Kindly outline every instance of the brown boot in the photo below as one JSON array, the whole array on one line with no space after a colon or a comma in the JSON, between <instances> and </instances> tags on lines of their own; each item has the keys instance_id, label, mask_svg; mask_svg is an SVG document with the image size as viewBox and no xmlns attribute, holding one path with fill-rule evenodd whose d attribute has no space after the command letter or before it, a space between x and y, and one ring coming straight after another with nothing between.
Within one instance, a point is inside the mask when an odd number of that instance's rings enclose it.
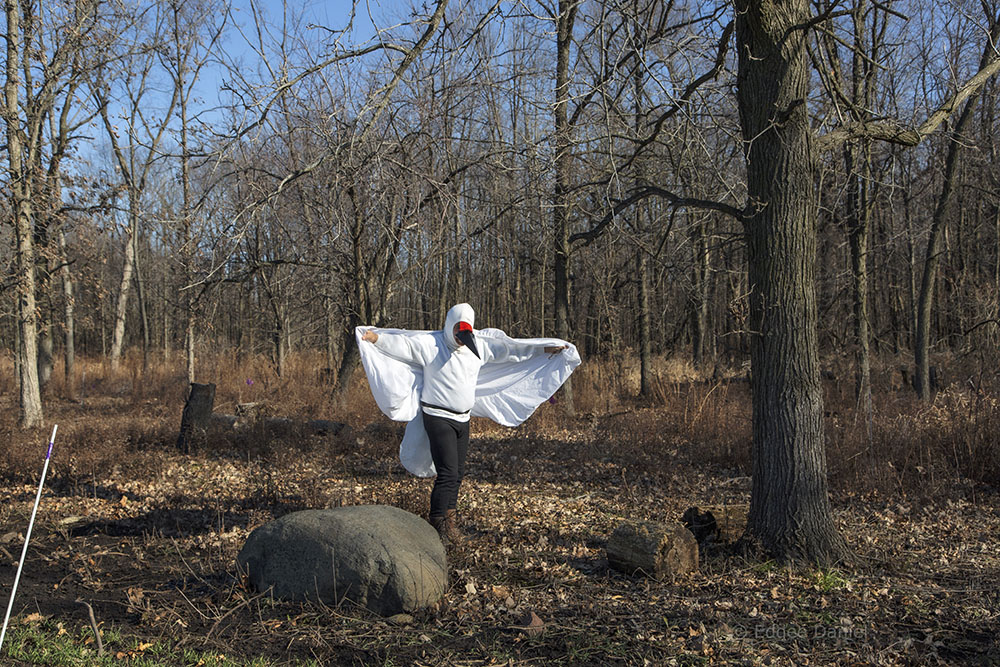
<instances>
[{"instance_id":1,"label":"brown boot","mask_svg":"<svg viewBox=\"0 0 1000 667\"><path fill-rule=\"evenodd\" d=\"M457 518L457 511L454 509L449 509L446 513L444 526L448 539L452 544L459 545L464 541L464 537L458 527Z\"/></svg>"},{"instance_id":2,"label":"brown boot","mask_svg":"<svg viewBox=\"0 0 1000 667\"><path fill-rule=\"evenodd\" d=\"M448 546L450 542L446 526L447 521L447 517L432 517L428 520L431 525L437 532L442 543L446 546Z\"/></svg>"},{"instance_id":3,"label":"brown boot","mask_svg":"<svg viewBox=\"0 0 1000 667\"><path fill-rule=\"evenodd\" d=\"M438 537L441 538L441 545L450 546L455 542L452 538L452 533L456 533L459 531L448 531L448 516L435 516L430 518L430 524L438 533Z\"/></svg>"}]
</instances>

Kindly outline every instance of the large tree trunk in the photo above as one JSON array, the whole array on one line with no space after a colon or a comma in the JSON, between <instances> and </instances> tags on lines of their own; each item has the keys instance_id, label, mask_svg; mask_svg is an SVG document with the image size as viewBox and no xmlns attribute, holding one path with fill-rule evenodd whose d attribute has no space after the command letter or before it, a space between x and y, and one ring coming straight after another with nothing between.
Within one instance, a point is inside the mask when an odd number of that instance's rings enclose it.
<instances>
[{"instance_id":1,"label":"large tree trunk","mask_svg":"<svg viewBox=\"0 0 1000 667\"><path fill-rule=\"evenodd\" d=\"M813 148L806 103L809 85L804 24L810 19L809 0L792 0L779 4L737 0L738 103L746 153L748 198L744 221L749 263L753 422L753 476L750 515L744 542L777 558L829 563L844 557L847 548L833 523L828 493L821 392L817 348L817 314L814 281L816 213Z\"/></svg>"},{"instance_id":2,"label":"large tree trunk","mask_svg":"<svg viewBox=\"0 0 1000 667\"><path fill-rule=\"evenodd\" d=\"M23 161L22 129L20 125L19 91L20 81L19 69L22 53L20 20L22 7L18 0L6 0L6 71L4 109L9 170L9 184L15 260L18 331L20 338L17 353L20 357L18 365L21 415L20 423L25 429L42 424L43 414L37 366L38 351L35 271L35 257L33 239L30 180Z\"/></svg>"}]
</instances>

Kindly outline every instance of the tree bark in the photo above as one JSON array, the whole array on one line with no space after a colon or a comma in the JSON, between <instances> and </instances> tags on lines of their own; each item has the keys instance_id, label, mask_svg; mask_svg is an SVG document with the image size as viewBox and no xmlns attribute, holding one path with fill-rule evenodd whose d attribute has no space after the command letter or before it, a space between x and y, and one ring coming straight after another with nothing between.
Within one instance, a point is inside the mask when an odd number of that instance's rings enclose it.
<instances>
[{"instance_id":1,"label":"tree bark","mask_svg":"<svg viewBox=\"0 0 1000 667\"><path fill-rule=\"evenodd\" d=\"M30 179L23 161L23 131L20 123L19 90L21 83L19 68L22 58L21 30L20 23L22 8L19 0L5 0L7 57L3 116L6 126L10 196L15 261L18 334L20 338L17 353L20 357L19 365L20 423L25 429L37 426L43 422L43 412L38 374L38 339L35 273L35 255L33 239Z\"/></svg>"},{"instance_id":2,"label":"tree bark","mask_svg":"<svg viewBox=\"0 0 1000 667\"><path fill-rule=\"evenodd\" d=\"M853 286L854 333L856 349L855 395L869 424L872 416L870 358L870 326L868 302L868 241L870 226L870 210L868 203L867 186L864 182L870 177L869 153L862 150L861 163L862 174L852 173L849 177L849 201L848 228ZM847 159L849 164L854 162L853 156Z\"/></svg>"},{"instance_id":3,"label":"tree bark","mask_svg":"<svg viewBox=\"0 0 1000 667\"><path fill-rule=\"evenodd\" d=\"M147 371L149 363L150 341L150 327L147 309L147 297L142 274L142 267L140 262L139 243L139 227L136 225L136 232L131 240L136 247L133 252L134 258L134 270L133 274L135 279L137 303L139 310L142 334L142 371L144 375Z\"/></svg>"},{"instance_id":4,"label":"tree bark","mask_svg":"<svg viewBox=\"0 0 1000 667\"><path fill-rule=\"evenodd\" d=\"M697 572L699 565L699 551L698 544L693 533L680 523L626 522L619 525L608 538L606 550L609 566L630 575L639 573L656 578L671 578Z\"/></svg>"},{"instance_id":5,"label":"tree bark","mask_svg":"<svg viewBox=\"0 0 1000 667\"><path fill-rule=\"evenodd\" d=\"M212 414L216 389L216 384L203 384L191 383L188 396L183 411L179 434L176 446L184 454L190 454L192 441L197 433L204 433L208 427Z\"/></svg>"},{"instance_id":6,"label":"tree bark","mask_svg":"<svg viewBox=\"0 0 1000 667\"><path fill-rule=\"evenodd\" d=\"M129 221L127 226L125 243L123 244L124 254L122 275L116 300L113 331L110 354L111 369L115 370L119 369L123 349L128 300L130 294L135 261L135 235L137 231L138 219L138 194L133 187L129 187Z\"/></svg>"},{"instance_id":7,"label":"tree bark","mask_svg":"<svg viewBox=\"0 0 1000 667\"><path fill-rule=\"evenodd\" d=\"M868 263L868 249L871 224L872 139L865 137L857 141L844 143L844 159L848 180L846 204L853 287L854 336L856 349L855 396L870 429L872 419ZM873 25L870 32L867 24L873 11L867 0L857 0L852 12L854 35L854 47L851 66L851 117L854 122L868 122L872 114L875 79L878 69L874 64L878 59L881 37ZM834 44L830 49L832 58L838 49Z\"/></svg>"},{"instance_id":8,"label":"tree bark","mask_svg":"<svg viewBox=\"0 0 1000 667\"><path fill-rule=\"evenodd\" d=\"M40 390L46 386L51 378L54 362L54 318L50 292L51 286L51 277L47 260L42 259L36 266L36 287L39 305L38 309L39 323L37 370Z\"/></svg>"},{"instance_id":9,"label":"tree bark","mask_svg":"<svg viewBox=\"0 0 1000 667\"><path fill-rule=\"evenodd\" d=\"M647 398L652 393L651 382L651 341L649 258L644 244L647 234L647 219L644 215L647 206L638 205L635 214L635 231L639 240L636 247L636 261L639 335L638 346L640 362L640 395ZM642 106L645 97L644 90L644 75L647 70L643 67L636 67L633 76L633 90L634 100L633 129L637 139L643 136L645 121ZM635 53L637 61L643 62L644 54L638 46L644 41L639 29L639 11L638 2L633 2L632 9L636 19L636 33L633 37L637 45ZM642 164L638 163L635 168L635 177L633 183L637 190L642 186L644 179Z\"/></svg>"},{"instance_id":10,"label":"tree bark","mask_svg":"<svg viewBox=\"0 0 1000 667\"><path fill-rule=\"evenodd\" d=\"M558 5L557 28L557 57L554 112L555 126L554 142L555 148L555 180L553 210L554 250L554 309L556 336L565 340L570 337L569 298L569 263L570 255L569 232L569 217L571 178L571 127L568 116L568 106L570 94L569 81L569 63L573 29L579 0L560 0ZM571 416L575 414L572 383L567 379L561 391L565 411Z\"/></svg>"},{"instance_id":11,"label":"tree bark","mask_svg":"<svg viewBox=\"0 0 1000 667\"><path fill-rule=\"evenodd\" d=\"M846 555L846 545L834 526L828 494L822 399L817 352L817 311L814 281L816 208L812 138L806 104L810 74L806 58L806 31L800 27L811 19L809 0L791 0L782 4L735 0L738 59L737 98L744 141L749 200L743 217L749 264L753 437L753 475L750 513L744 544L777 558L830 564Z\"/></svg>"},{"instance_id":12,"label":"tree bark","mask_svg":"<svg viewBox=\"0 0 1000 667\"><path fill-rule=\"evenodd\" d=\"M692 359L696 370L704 367L707 348L708 332L709 297L708 292L710 285L710 255L705 221L704 223L694 223L692 227L692 248L693 254L692 279L693 302L691 306L692 341Z\"/></svg>"},{"instance_id":13,"label":"tree bark","mask_svg":"<svg viewBox=\"0 0 1000 667\"><path fill-rule=\"evenodd\" d=\"M640 395L648 396L652 393L650 360L651 354L651 333L649 296L650 292L648 258L645 248L640 247L637 251L637 269L639 312L639 346L640 368Z\"/></svg>"},{"instance_id":14,"label":"tree bark","mask_svg":"<svg viewBox=\"0 0 1000 667\"><path fill-rule=\"evenodd\" d=\"M58 234L62 265L60 271L64 295L64 366L67 394L71 397L75 396L75 303L72 276L69 265L64 231L60 229Z\"/></svg>"}]
</instances>

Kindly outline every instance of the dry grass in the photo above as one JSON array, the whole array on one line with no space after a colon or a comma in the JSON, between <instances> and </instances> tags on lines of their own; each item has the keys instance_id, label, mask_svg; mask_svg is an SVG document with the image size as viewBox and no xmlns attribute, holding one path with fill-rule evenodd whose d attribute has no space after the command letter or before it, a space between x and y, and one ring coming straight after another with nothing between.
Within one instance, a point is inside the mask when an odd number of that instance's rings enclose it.
<instances>
[{"instance_id":1,"label":"dry grass","mask_svg":"<svg viewBox=\"0 0 1000 667\"><path fill-rule=\"evenodd\" d=\"M864 493L934 494L946 488L998 484L1000 469L996 433L1000 431L1000 408L997 397L967 385L952 385L927 405L917 401L907 387L898 388L898 363L888 362L877 369L872 422L868 423L843 379L825 382L828 459L834 489ZM638 361L634 359L589 360L572 377L577 420L568 422L558 395L554 405L544 404L519 431L531 437L561 438L568 430L593 432L592 441L609 443L652 465L673 465L679 456L689 463L707 464L749 475L751 419L749 389L741 370L705 378L683 358L654 359L651 397L639 397ZM130 354L115 372L105 360L80 359L71 391L60 364L45 392L48 420L60 422L60 444L68 465L59 472L74 480L110 465L127 465L130 452L149 449L171 451L187 387L182 360L154 361L143 371L140 357ZM198 379L217 383L215 412L233 413L238 403L262 402L268 415L312 419L334 419L348 424L368 442L393 441L399 428L380 415L360 369L356 370L348 391L339 397L324 372L325 358L316 352L291 355L284 378L277 375L269 359L225 352L202 361ZM17 429L12 361L0 356L0 385L11 401L0 419L0 432L7 446L0 446L0 460L7 478L33 475L44 428L30 433ZM211 449L233 449L243 456L271 457L286 446L309 447L293 432L287 438L255 443L250 432ZM502 437L506 430L483 421L476 429L485 436Z\"/></svg>"},{"instance_id":2,"label":"dry grass","mask_svg":"<svg viewBox=\"0 0 1000 667\"><path fill-rule=\"evenodd\" d=\"M318 355L294 355L281 378L266 359L224 353L202 362L200 377L217 383L216 410L230 413L239 402L264 401L270 415L340 420L351 428L334 438L259 429L211 437L185 457L174 448L186 384L181 360L141 367L141 360L130 356L116 372L97 360L81 360L72 392L58 369L46 393L46 420L61 424L34 549L49 560L24 583L24 599L55 623L77 618L76 596L93 601L101 621L128 634L235 655L268 655L279 665L318 655L321 664L475 663L660 664L673 655L684 664L750 659L750 663L801 664L804 655L792 643L755 635L761 627L826 628L827 619L853 618L866 633L839 644L812 642L832 662L849 661L858 649L886 664L908 664L935 645L922 628L935 627L953 640L941 664L989 652L997 622L983 611L995 603L994 587L977 583L964 595L939 600L938 590L993 580L1000 565L977 541L994 530L1000 408L994 395L955 385L925 405L880 383L870 433L843 381L826 379L827 440L836 519L849 542L874 569L849 573L792 572L722 557L705 561L700 575L685 582L651 582L610 573L601 555L605 537L622 518L676 520L689 504L747 501L751 430L749 388L740 370L703 377L681 359L656 360L652 397L640 398L635 360L589 361L573 376L577 416L569 418L559 397L515 430L476 420L462 512L477 529L468 548L450 556L454 583L440 606L419 616L414 628L396 628L353 611L268 602L241 589L233 571L234 556L252 528L292 510L372 503L389 504L424 515L431 483L404 475L395 458L402 427L380 415L359 369L343 396L335 396ZM14 528L25 522L50 425L27 433L16 427L16 396L5 390L0 418L0 524ZM508 629L520 613L537 611L551 626L540 638L521 638ZM79 536L69 535L59 522L68 516L90 517ZM963 507L961 512L922 513L921 507ZM953 561L946 569L932 566L944 554ZM0 561L0 573L11 576L9 562Z\"/></svg>"}]
</instances>

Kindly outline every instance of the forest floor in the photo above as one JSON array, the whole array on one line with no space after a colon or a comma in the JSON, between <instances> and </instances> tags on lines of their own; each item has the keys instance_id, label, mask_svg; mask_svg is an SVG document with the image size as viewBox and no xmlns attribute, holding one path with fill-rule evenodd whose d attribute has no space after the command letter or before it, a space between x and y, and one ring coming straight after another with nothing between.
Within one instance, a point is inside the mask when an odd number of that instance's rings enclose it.
<instances>
[{"instance_id":1,"label":"forest floor","mask_svg":"<svg viewBox=\"0 0 1000 667\"><path fill-rule=\"evenodd\" d=\"M298 509L380 503L425 515L431 482L407 476L395 456L402 429L377 414L369 395L343 411L348 428L333 437L291 435L279 442L261 442L248 436L204 443L188 456L173 449L182 403L175 395L95 389L81 400L49 399L47 419L60 424L54 456L17 596L5 664L256 665L311 664L414 665L1000 664L1000 499L995 482L970 479L947 465L933 465L931 449L900 459L893 437L912 438L915 453L930 432L914 425L935 422L941 413L880 406L884 423L866 449L850 455L843 440L830 436L833 515L855 559L830 569L747 560L722 548L703 554L699 573L672 581L626 576L609 568L604 550L609 533L623 520L677 521L688 506L748 502L749 398L745 384L675 387L651 402L621 399L566 418L560 405L547 405L518 429L503 429L477 419L460 507L470 538L449 553L450 585L441 603L397 625L360 609L280 602L248 590L233 561L251 530L276 517ZM10 418L0 426L4 457L0 488L0 587L7 601L37 485L47 432L23 433ZM83 601L90 604L103 634L105 657L100 660ZM832 409L827 431L855 429ZM528 631L519 625L533 611L543 624ZM2 410L15 413L14 393L4 391Z\"/></svg>"}]
</instances>

